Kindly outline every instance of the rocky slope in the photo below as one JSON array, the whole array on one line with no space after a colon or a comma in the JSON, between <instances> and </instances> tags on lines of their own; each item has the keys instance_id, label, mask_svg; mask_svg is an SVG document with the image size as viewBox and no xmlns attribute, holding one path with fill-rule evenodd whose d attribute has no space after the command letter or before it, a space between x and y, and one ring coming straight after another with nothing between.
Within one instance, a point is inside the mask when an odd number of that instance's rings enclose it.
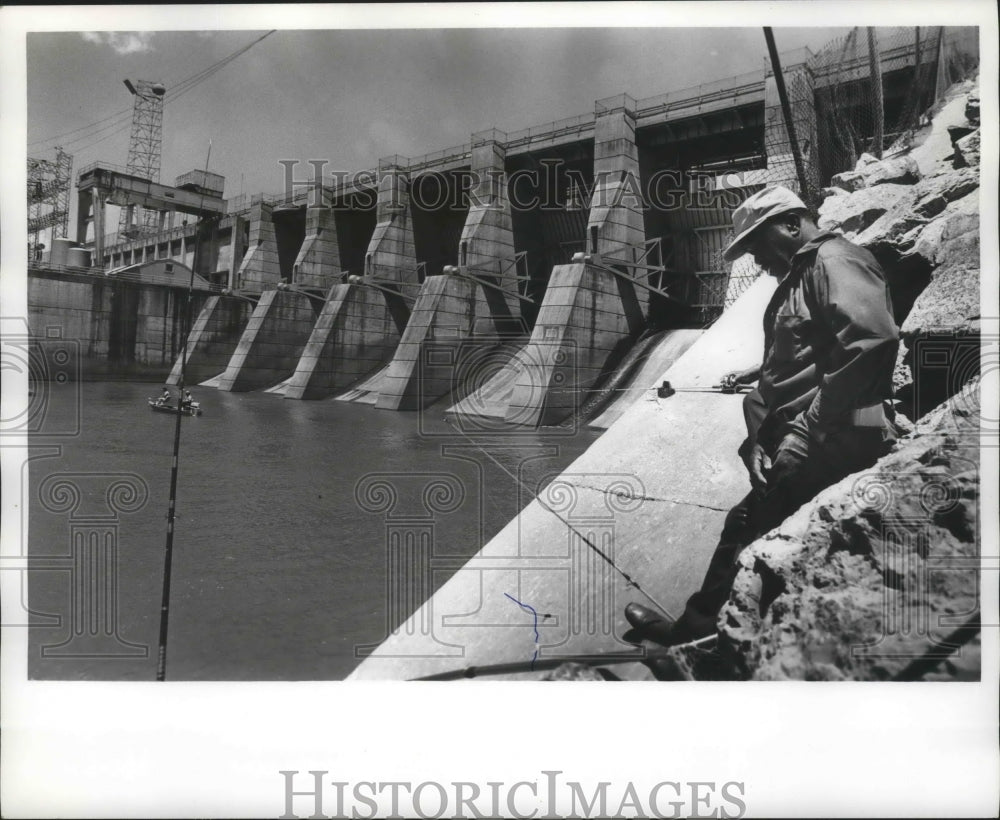
<instances>
[{"instance_id":1,"label":"rocky slope","mask_svg":"<svg viewBox=\"0 0 1000 820\"><path fill-rule=\"evenodd\" d=\"M918 422L917 428L871 469L848 477L818 495L780 526L747 548L740 557L741 570L720 620L724 647L735 660L737 677L757 679L856 680L933 677L979 679L979 637L958 629L978 612L980 507L979 484L979 392L977 379L956 396Z\"/></svg>"},{"instance_id":2,"label":"rocky slope","mask_svg":"<svg viewBox=\"0 0 1000 820\"><path fill-rule=\"evenodd\" d=\"M886 269L903 338L895 380L900 405L916 427L870 470L848 477L830 488L744 551L732 597L720 616L720 650L735 677L755 679L868 680L899 679L979 679L978 603L980 542L979 441L981 422L978 381L980 341L979 138L978 81L974 79L955 85L931 113L930 122L908 144L881 160L865 154L853 171L835 176L819 210L820 226L842 230L847 237L872 251Z\"/></svg>"},{"instance_id":3,"label":"rocky slope","mask_svg":"<svg viewBox=\"0 0 1000 820\"><path fill-rule=\"evenodd\" d=\"M927 412L962 387L935 366L926 366L917 350L934 347L942 338L953 340L955 349L978 345L980 308L980 178L978 77L954 85L929 114L928 125L879 160L865 153L854 170L835 176L819 209L819 226L842 231L851 240L873 252L887 272L903 342L895 375L895 387L904 412L912 418Z\"/></svg>"}]
</instances>

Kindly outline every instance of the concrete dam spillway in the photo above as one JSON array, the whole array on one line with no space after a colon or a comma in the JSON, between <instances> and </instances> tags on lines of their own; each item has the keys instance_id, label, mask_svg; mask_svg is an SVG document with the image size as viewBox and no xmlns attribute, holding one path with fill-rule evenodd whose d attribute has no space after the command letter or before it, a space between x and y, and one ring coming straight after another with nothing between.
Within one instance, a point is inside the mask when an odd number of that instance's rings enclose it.
<instances>
[{"instance_id":1,"label":"concrete dam spillway","mask_svg":"<svg viewBox=\"0 0 1000 820\"><path fill-rule=\"evenodd\" d=\"M595 507L626 497L678 506L678 532L715 533L741 479L722 458L738 444L710 429L693 435L684 413L703 416L736 435L742 427L733 397L684 397L665 405L647 400L664 374L687 386L708 387L724 372L760 361L759 319L768 291L750 260L722 261L735 210L745 198L768 184L782 184L807 196L853 165L837 152L837 117L851 116L843 89L862 87L871 77L867 61L846 69L805 58L784 63L792 121L786 124L774 76L764 70L639 101L625 94L598 100L588 114L513 133L492 129L472 134L468 144L418 157L385 156L374 169L335 179L322 176L318 161L288 166L289 189L279 197L260 194L225 199L223 178L198 169L168 187L101 162L79 172L77 243L87 248L90 266L43 259L29 266L30 322L38 336L56 324L79 342L79 377L160 379L232 393L267 392L288 400L349 402L381 410L420 411L443 400L445 419L486 433L580 423L615 431L578 465L586 476L569 489ZM442 661L459 656L437 648L474 645L473 634L489 635L477 648L484 658L524 659L523 647L507 641L515 624L507 601L479 598L484 578L522 602L557 591L561 616L544 626L567 633L559 651L620 648L603 616L609 589L621 604L635 591L627 581L607 574L573 539L557 556L546 552L560 525L547 520L552 492L489 544L411 619L435 625L428 639ZM596 524L581 537L620 548L618 564L662 591L659 608L671 610L704 570L694 560L678 565L676 578L660 577L645 547L659 535L632 518L629 543ZM708 453L696 477L669 465L647 465L658 486L597 487L598 464L628 473L613 445L652 427L670 425L654 445L690 464L698 447ZM928 51L903 42L881 53L882 104L888 121L926 104ZM441 671L442 662L397 664L393 659L429 649L393 638L358 670L357 678ZM146 233L106 234L106 204L159 212L158 230ZM586 568L594 587L577 591L560 586L558 561ZM190 319L183 315L189 278L193 281ZM524 525L551 536L523 540ZM513 560L537 563L527 576ZM788 125L793 125L800 145L791 146Z\"/></svg>"},{"instance_id":2,"label":"concrete dam spillway","mask_svg":"<svg viewBox=\"0 0 1000 820\"><path fill-rule=\"evenodd\" d=\"M148 275L148 263L164 259L197 266L198 281L187 347L188 381L235 392L262 390L301 400L337 398L395 410L417 410L450 394L450 415L477 413L498 423L529 426L560 424L613 382L623 401L636 398L616 372L637 340L656 329L672 331L661 343L680 355L680 342L711 323L751 282L757 271L746 258L732 265L721 260L735 206L766 183L800 187L773 74L762 70L642 100L622 94L597 101L590 113L509 134L494 128L473 134L467 144L415 158L387 156L374 169L336 178L324 177L324 162L285 163L286 193L223 198L224 178L200 169L179 176L172 187L149 181L107 163L94 163L78 173L77 243L88 248L91 269L43 261L29 269L31 320L40 332L50 319L64 319L81 345L81 374L180 379L182 275L173 287ZM846 91L868 80L868 62L848 66L799 52L786 58L783 72L809 185L816 188L845 162L837 153L831 99L843 108ZM905 36L886 41L880 69L887 120L916 106L914 79L927 73L928 50ZM155 232L107 233L105 208L108 203L158 214ZM943 42L960 41L968 32L942 29Z\"/></svg>"}]
</instances>

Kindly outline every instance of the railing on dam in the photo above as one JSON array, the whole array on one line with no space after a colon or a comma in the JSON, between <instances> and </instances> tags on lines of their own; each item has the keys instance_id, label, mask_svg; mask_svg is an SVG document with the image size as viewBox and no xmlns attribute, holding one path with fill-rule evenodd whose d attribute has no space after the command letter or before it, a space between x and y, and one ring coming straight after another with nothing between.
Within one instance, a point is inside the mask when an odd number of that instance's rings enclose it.
<instances>
[{"instance_id":1,"label":"railing on dam","mask_svg":"<svg viewBox=\"0 0 1000 820\"><path fill-rule=\"evenodd\" d=\"M171 282L153 280L135 271L107 270L103 268L78 266L50 262L46 260L29 261L28 274L41 275L48 273L57 273L77 277L82 280L109 282L127 282L187 290L189 284L185 281ZM227 286L215 283L196 282L193 289L197 292L207 292L224 295Z\"/></svg>"},{"instance_id":2,"label":"railing on dam","mask_svg":"<svg viewBox=\"0 0 1000 820\"><path fill-rule=\"evenodd\" d=\"M636 127L648 127L731 108L763 103L769 67L763 60L759 68L744 73L635 100ZM815 52L807 47L786 52L781 56L785 71L802 68L811 73L816 90L866 79L871 71L868 55L849 49L851 37L864 39L863 30L856 29L853 33L834 40ZM977 50L977 44L968 45L966 41L975 37L974 30L930 28L895 27L879 29L881 72L888 73L926 62L928 51L944 48ZM507 156L515 156L550 147L592 139L596 117L594 111L508 132L496 131L497 141L505 145ZM396 165L412 173L449 170L469 164L473 144L465 143L414 157L396 157ZM370 169L340 177L322 176L323 201L376 188L379 169ZM239 213L258 203L271 205L302 204L309 200L310 186L302 185L293 193L244 195L227 200L227 213Z\"/></svg>"}]
</instances>

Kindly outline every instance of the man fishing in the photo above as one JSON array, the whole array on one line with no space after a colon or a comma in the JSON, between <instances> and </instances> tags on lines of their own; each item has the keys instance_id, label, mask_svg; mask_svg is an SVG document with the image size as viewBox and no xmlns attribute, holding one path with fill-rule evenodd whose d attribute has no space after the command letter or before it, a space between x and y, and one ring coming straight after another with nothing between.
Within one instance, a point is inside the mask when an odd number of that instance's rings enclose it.
<instances>
[{"instance_id":1,"label":"man fishing","mask_svg":"<svg viewBox=\"0 0 1000 820\"><path fill-rule=\"evenodd\" d=\"M749 252L760 267L780 281L764 314L765 352L761 366L724 377L724 385L760 383L743 401L749 436L739 450L749 473L752 491L729 512L701 588L688 599L683 614L672 624L647 607L631 602L624 612L638 637L669 647L715 634L719 611L728 598L738 567L737 558L744 547L776 526L815 494L846 476L870 466L891 447L895 430L884 402L890 397L899 336L884 275L873 255L837 234L819 229L801 199L788 189L777 185L753 194L734 213L735 238L723 254L729 262Z\"/></svg>"}]
</instances>

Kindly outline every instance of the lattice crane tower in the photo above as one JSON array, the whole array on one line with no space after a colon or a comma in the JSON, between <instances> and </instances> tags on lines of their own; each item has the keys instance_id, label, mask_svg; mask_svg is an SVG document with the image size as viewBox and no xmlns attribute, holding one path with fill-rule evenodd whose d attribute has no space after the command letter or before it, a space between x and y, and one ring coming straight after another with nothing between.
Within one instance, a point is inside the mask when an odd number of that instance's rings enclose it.
<instances>
[{"instance_id":1,"label":"lattice crane tower","mask_svg":"<svg viewBox=\"0 0 1000 820\"><path fill-rule=\"evenodd\" d=\"M131 174L159 183L160 179L163 105L165 90L163 83L141 80L134 82L127 79L123 82L134 97L130 142L126 171ZM119 234L154 232L158 229L158 213L134 206L122 208L119 225ZM135 210L141 211L141 217L136 223L133 219Z\"/></svg>"},{"instance_id":2,"label":"lattice crane tower","mask_svg":"<svg viewBox=\"0 0 1000 820\"><path fill-rule=\"evenodd\" d=\"M27 165L28 233L33 237L32 252L40 250L40 232L51 228L51 238L67 236L73 157L57 145L55 161L28 157Z\"/></svg>"}]
</instances>

